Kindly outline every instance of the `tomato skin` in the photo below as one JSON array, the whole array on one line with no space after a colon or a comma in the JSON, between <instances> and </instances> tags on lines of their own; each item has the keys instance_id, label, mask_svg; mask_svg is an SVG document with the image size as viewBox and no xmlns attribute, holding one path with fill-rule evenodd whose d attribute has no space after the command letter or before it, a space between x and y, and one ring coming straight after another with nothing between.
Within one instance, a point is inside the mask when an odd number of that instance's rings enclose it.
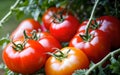
<instances>
[{"instance_id":1,"label":"tomato skin","mask_svg":"<svg viewBox=\"0 0 120 75\"><path fill-rule=\"evenodd\" d=\"M97 22L100 23L101 27L100 25L99 30L101 30L107 33L108 34L110 35L108 35L111 39L112 49L114 50L118 48L120 48L120 42L119 44L120 40L120 20L115 17L111 16L103 16L99 18L98 17Z\"/></svg>"},{"instance_id":2,"label":"tomato skin","mask_svg":"<svg viewBox=\"0 0 120 75\"><path fill-rule=\"evenodd\" d=\"M70 52L68 54L67 58L63 58L63 59L64 60L60 61L54 57L52 56L49 58L48 59L45 65L45 69L46 75L72 75L73 72L78 69L85 69L89 67L89 61L87 57L84 53L85 52L80 51L80 50L73 47L66 47L60 50L64 53L66 53L70 48Z\"/></svg>"},{"instance_id":3,"label":"tomato skin","mask_svg":"<svg viewBox=\"0 0 120 75\"><path fill-rule=\"evenodd\" d=\"M47 30L48 29L49 30L50 25L54 19L53 16L54 14L61 11L63 9L61 8L51 7L48 9L47 10L43 15L42 19L43 23Z\"/></svg>"},{"instance_id":4,"label":"tomato skin","mask_svg":"<svg viewBox=\"0 0 120 75\"><path fill-rule=\"evenodd\" d=\"M78 28L77 32L84 31L88 22L88 20L84 21L83 21ZM89 30L90 30L90 29L89 28Z\"/></svg>"},{"instance_id":5,"label":"tomato skin","mask_svg":"<svg viewBox=\"0 0 120 75\"><path fill-rule=\"evenodd\" d=\"M61 49L62 47L58 40L57 40L51 35L47 32L41 32L37 34L40 36L39 40L38 40L40 44L44 47L46 52L54 52L54 51L56 48Z\"/></svg>"},{"instance_id":6,"label":"tomato skin","mask_svg":"<svg viewBox=\"0 0 120 75\"><path fill-rule=\"evenodd\" d=\"M31 74L37 71L42 68L46 60L46 57L44 49L39 43L39 42L32 40L28 40L28 41L25 46L24 50L20 51L17 51L12 48L13 44L12 43L8 44L8 45L4 50L2 54L2 59L3 57L4 62L7 66L8 68L14 72L25 74ZM22 42L20 41L16 41L15 43Z\"/></svg>"},{"instance_id":7,"label":"tomato skin","mask_svg":"<svg viewBox=\"0 0 120 75\"><path fill-rule=\"evenodd\" d=\"M65 42L70 41L70 40L74 35L77 31L79 25L79 21L73 16L71 15L69 15L65 17L64 21L59 23L54 23L56 22L51 23L50 30L50 34L54 36L57 40L61 42Z\"/></svg>"},{"instance_id":8,"label":"tomato skin","mask_svg":"<svg viewBox=\"0 0 120 75\"><path fill-rule=\"evenodd\" d=\"M13 41L17 40L21 40L19 39L23 40L24 39L24 35L23 32L25 29L26 33L26 34L30 35L30 31L31 32L34 30L39 31L37 30L41 29L39 22L38 22L33 19L25 19L27 20L23 20L19 25L12 33L10 36L10 39L15 40Z\"/></svg>"},{"instance_id":9,"label":"tomato skin","mask_svg":"<svg viewBox=\"0 0 120 75\"><path fill-rule=\"evenodd\" d=\"M74 47L79 49L83 51L88 57L89 59L95 63L99 62L102 58L106 56L110 51L110 45L111 47L110 43L110 39L107 37L106 33L102 32L104 31L96 30L94 30L89 33L94 36L92 38L92 39L88 41L87 42L83 40L80 36L80 33L82 35L86 32L84 31L78 32L73 38L70 42L69 45L70 47Z\"/></svg>"}]
</instances>

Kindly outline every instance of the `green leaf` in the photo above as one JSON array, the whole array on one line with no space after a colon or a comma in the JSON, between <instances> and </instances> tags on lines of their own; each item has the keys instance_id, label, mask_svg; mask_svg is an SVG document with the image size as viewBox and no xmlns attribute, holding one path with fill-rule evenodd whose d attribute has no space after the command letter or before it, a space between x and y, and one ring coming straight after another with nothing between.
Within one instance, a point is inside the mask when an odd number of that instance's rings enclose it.
<instances>
[{"instance_id":1,"label":"green leaf","mask_svg":"<svg viewBox=\"0 0 120 75\"><path fill-rule=\"evenodd\" d=\"M110 60L111 60L110 70L111 69L112 69L112 73L114 73L120 75L120 61L116 60L113 56ZM120 60L120 58L118 58L119 60Z\"/></svg>"},{"instance_id":2,"label":"green leaf","mask_svg":"<svg viewBox=\"0 0 120 75\"><path fill-rule=\"evenodd\" d=\"M88 70L84 69L82 70L77 70L71 75L85 75L85 72Z\"/></svg>"},{"instance_id":3,"label":"green leaf","mask_svg":"<svg viewBox=\"0 0 120 75\"><path fill-rule=\"evenodd\" d=\"M104 71L103 67L99 66L98 67L99 70L98 75L106 75Z\"/></svg>"},{"instance_id":4,"label":"green leaf","mask_svg":"<svg viewBox=\"0 0 120 75\"><path fill-rule=\"evenodd\" d=\"M0 47L1 45L3 49L10 41L9 39L9 35L5 36L7 37L2 37L0 40Z\"/></svg>"}]
</instances>

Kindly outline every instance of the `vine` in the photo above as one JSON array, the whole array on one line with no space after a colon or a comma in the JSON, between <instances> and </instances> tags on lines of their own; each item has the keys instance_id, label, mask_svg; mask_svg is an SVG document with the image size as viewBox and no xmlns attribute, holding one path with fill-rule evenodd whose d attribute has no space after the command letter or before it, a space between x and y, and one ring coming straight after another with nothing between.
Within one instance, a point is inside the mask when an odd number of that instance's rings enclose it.
<instances>
[{"instance_id":1,"label":"vine","mask_svg":"<svg viewBox=\"0 0 120 75\"><path fill-rule=\"evenodd\" d=\"M17 7L17 6L20 2L22 0L17 0L13 6L11 6L10 10L0 21L0 28L6 20L7 20L10 15L12 15L12 10Z\"/></svg>"}]
</instances>

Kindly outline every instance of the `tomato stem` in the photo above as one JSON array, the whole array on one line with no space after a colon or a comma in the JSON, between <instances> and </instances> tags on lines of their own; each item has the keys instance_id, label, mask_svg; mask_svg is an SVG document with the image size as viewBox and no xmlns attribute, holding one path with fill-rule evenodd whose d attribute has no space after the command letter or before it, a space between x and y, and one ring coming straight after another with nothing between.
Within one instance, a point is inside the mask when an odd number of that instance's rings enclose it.
<instances>
[{"instance_id":1,"label":"tomato stem","mask_svg":"<svg viewBox=\"0 0 120 75\"><path fill-rule=\"evenodd\" d=\"M107 55L99 62L95 64L90 68L86 71L85 75L90 75L91 72L99 66L103 65L109 58L113 57L117 54L120 53L120 49L118 49L116 50L112 52L111 52Z\"/></svg>"},{"instance_id":2,"label":"tomato stem","mask_svg":"<svg viewBox=\"0 0 120 75\"><path fill-rule=\"evenodd\" d=\"M94 21L94 24L91 23L90 29L93 29L94 30L99 28L100 24L99 22L98 24L96 20L92 20Z\"/></svg>"},{"instance_id":3,"label":"tomato stem","mask_svg":"<svg viewBox=\"0 0 120 75\"><path fill-rule=\"evenodd\" d=\"M65 11L59 11L58 13L54 14L53 15L54 19L53 20L54 23L60 23L64 21L63 12Z\"/></svg>"},{"instance_id":4,"label":"tomato stem","mask_svg":"<svg viewBox=\"0 0 120 75\"><path fill-rule=\"evenodd\" d=\"M25 39L28 39L37 40L41 37L36 35L38 34L37 33L36 30L34 30L31 32L32 36L29 36L27 35L25 29L23 32Z\"/></svg>"},{"instance_id":5,"label":"tomato stem","mask_svg":"<svg viewBox=\"0 0 120 75\"><path fill-rule=\"evenodd\" d=\"M16 44L13 42L12 42L14 46L12 46L13 49L17 51L22 51L24 49L25 43L24 41L21 45L21 43Z\"/></svg>"},{"instance_id":6,"label":"tomato stem","mask_svg":"<svg viewBox=\"0 0 120 75\"><path fill-rule=\"evenodd\" d=\"M70 49L64 54L61 50L57 49L56 50L54 53L47 52L49 53L46 53L54 57L60 61L61 61L65 58L67 58L68 54L70 51ZM57 52L57 53L56 54L56 52Z\"/></svg>"},{"instance_id":7,"label":"tomato stem","mask_svg":"<svg viewBox=\"0 0 120 75\"><path fill-rule=\"evenodd\" d=\"M91 22L95 12L95 10L99 1L100 0L96 0L96 1L93 7L90 18L89 19L85 29L85 35L80 36L84 39L82 40L89 41L91 39L91 35L89 34L89 30Z\"/></svg>"},{"instance_id":8,"label":"tomato stem","mask_svg":"<svg viewBox=\"0 0 120 75\"><path fill-rule=\"evenodd\" d=\"M13 9L17 7L16 6L20 3L21 0L17 0L14 5L10 8L10 10L0 21L0 28L5 21L6 21L9 16L11 16L12 12Z\"/></svg>"}]
</instances>

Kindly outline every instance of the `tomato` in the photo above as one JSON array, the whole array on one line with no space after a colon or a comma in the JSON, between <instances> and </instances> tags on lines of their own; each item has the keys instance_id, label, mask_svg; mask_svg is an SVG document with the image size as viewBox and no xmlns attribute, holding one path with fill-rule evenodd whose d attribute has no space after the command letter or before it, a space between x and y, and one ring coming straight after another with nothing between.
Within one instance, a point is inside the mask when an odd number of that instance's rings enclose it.
<instances>
[{"instance_id":1,"label":"tomato","mask_svg":"<svg viewBox=\"0 0 120 75\"><path fill-rule=\"evenodd\" d=\"M54 51L56 48L61 49L62 48L61 45L58 40L57 40L51 35L47 32L41 32L37 34L40 36L39 40L38 40L40 44L44 47L46 52L54 52Z\"/></svg>"},{"instance_id":2,"label":"tomato","mask_svg":"<svg viewBox=\"0 0 120 75\"><path fill-rule=\"evenodd\" d=\"M79 49L83 51L88 57L89 59L95 63L96 63L102 59L104 57L110 52L110 40L106 34L105 32L98 30L92 30L94 31L90 31L91 38L89 40L85 41L80 35L86 34L85 33L85 31L78 32L73 38L70 42L69 45L70 47L74 47Z\"/></svg>"},{"instance_id":3,"label":"tomato","mask_svg":"<svg viewBox=\"0 0 120 75\"><path fill-rule=\"evenodd\" d=\"M47 10L43 15L42 19L43 23L47 30L48 29L49 30L50 25L54 19L53 15L58 12L62 11L62 8L51 7L48 9Z\"/></svg>"},{"instance_id":4,"label":"tomato","mask_svg":"<svg viewBox=\"0 0 120 75\"><path fill-rule=\"evenodd\" d=\"M115 17L111 16L101 16L101 17L96 19L96 25L94 20L93 19L91 27L94 25L97 26L93 28L96 29L100 30L104 32L108 35L109 38L111 38L111 43L112 45L111 46L113 50L118 49L116 48L120 48L120 43L119 45L120 38L119 40L120 36L119 33L120 35L120 29L119 31L120 27L120 20ZM78 29L78 32L84 30L85 30L85 28L87 24L88 21L86 21L82 22L82 23Z\"/></svg>"},{"instance_id":5,"label":"tomato","mask_svg":"<svg viewBox=\"0 0 120 75\"><path fill-rule=\"evenodd\" d=\"M63 53L58 52L54 54L60 56L61 54L61 57L56 57L50 56L52 57L48 58L47 62L46 60L45 69L46 75L72 75L72 73L76 70L81 69L85 69L89 67L89 61L86 55L85 54L85 53L78 49L73 47L65 47L64 49L63 47L60 51Z\"/></svg>"},{"instance_id":6,"label":"tomato","mask_svg":"<svg viewBox=\"0 0 120 75\"><path fill-rule=\"evenodd\" d=\"M109 38L111 38L112 49L114 50L118 48L120 48L120 42L119 44L120 40L120 20L115 17L111 16L103 16L97 19L98 24L100 24L99 28L98 29L103 31L107 33L108 35L109 33Z\"/></svg>"},{"instance_id":7,"label":"tomato","mask_svg":"<svg viewBox=\"0 0 120 75\"><path fill-rule=\"evenodd\" d=\"M84 31L88 22L88 20L84 21L83 21L78 28L77 32Z\"/></svg>"},{"instance_id":8,"label":"tomato","mask_svg":"<svg viewBox=\"0 0 120 75\"><path fill-rule=\"evenodd\" d=\"M22 39L22 41L24 37L23 34L24 36L23 32L25 30L27 34L31 35L30 34L30 32L32 32L34 30L39 31L37 30L41 29L39 22L38 22L33 19L25 19L27 20L23 20L19 25L12 33L10 36L10 40L11 39L15 40L13 41L18 40Z\"/></svg>"},{"instance_id":9,"label":"tomato","mask_svg":"<svg viewBox=\"0 0 120 75\"><path fill-rule=\"evenodd\" d=\"M15 45L16 43L19 47L19 48L14 46L13 43L8 44L6 48L3 50L2 57L4 61L4 62L7 66L8 68L14 72L25 74L31 74L37 71L42 68L45 63L46 59L46 55L44 50L46 50L42 47L43 46L39 44L39 42L32 40L28 40L23 48L22 48L21 44L20 46L21 41L15 41Z\"/></svg>"},{"instance_id":10,"label":"tomato","mask_svg":"<svg viewBox=\"0 0 120 75\"><path fill-rule=\"evenodd\" d=\"M57 40L61 42L65 42L70 41L70 40L74 35L77 31L79 25L79 21L76 19L77 18L71 15L61 15L64 17L62 22L52 22L50 26L50 31L51 35L53 35Z\"/></svg>"}]
</instances>

